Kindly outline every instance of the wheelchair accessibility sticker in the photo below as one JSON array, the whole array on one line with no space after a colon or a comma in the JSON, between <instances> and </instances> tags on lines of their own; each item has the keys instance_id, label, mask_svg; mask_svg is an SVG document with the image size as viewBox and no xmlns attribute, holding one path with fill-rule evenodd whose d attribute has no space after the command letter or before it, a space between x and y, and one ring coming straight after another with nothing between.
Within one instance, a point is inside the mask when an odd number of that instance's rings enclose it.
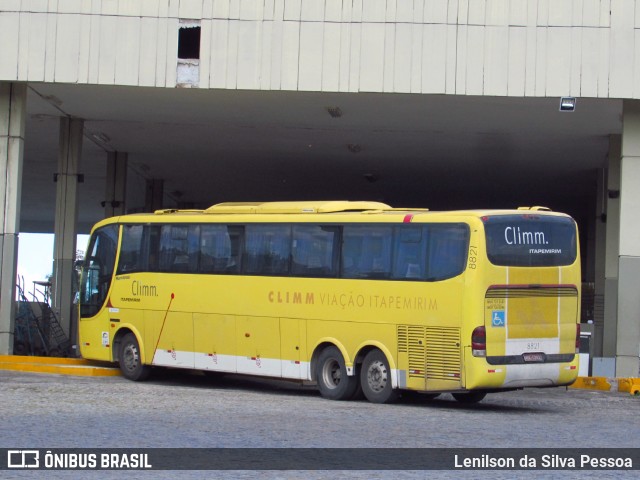
<instances>
[{"instance_id":1,"label":"wheelchair accessibility sticker","mask_svg":"<svg viewBox=\"0 0 640 480\"><path fill-rule=\"evenodd\" d=\"M505 317L505 311L501 310L494 310L492 313L492 326L495 327L504 327L506 322Z\"/></svg>"}]
</instances>

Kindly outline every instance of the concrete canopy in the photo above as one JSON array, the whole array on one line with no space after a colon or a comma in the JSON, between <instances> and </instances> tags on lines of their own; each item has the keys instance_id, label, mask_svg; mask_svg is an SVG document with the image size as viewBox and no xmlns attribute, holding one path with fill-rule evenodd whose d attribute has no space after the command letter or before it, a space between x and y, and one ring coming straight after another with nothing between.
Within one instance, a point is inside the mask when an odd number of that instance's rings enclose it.
<instances>
[{"instance_id":1,"label":"concrete canopy","mask_svg":"<svg viewBox=\"0 0 640 480\"><path fill-rule=\"evenodd\" d=\"M329 199L380 200L395 206L412 206L439 209L543 205L572 214L580 220L593 217L596 206L596 181L598 170L605 167L610 135L621 133L621 100L578 98L575 113L559 112L559 98L486 97L400 94L293 92L144 88L31 83L28 95L21 224L21 232L52 232L59 116L68 115L85 119L85 137L81 170L85 177L80 189L79 230L85 233L103 215L106 151L128 152L129 165L139 178L163 179L166 204L203 208L221 201L248 201ZM143 206L128 199L127 209L139 209ZM143 188L144 183L132 181L128 190ZM333 117L328 110L338 106L340 116Z\"/></svg>"}]
</instances>

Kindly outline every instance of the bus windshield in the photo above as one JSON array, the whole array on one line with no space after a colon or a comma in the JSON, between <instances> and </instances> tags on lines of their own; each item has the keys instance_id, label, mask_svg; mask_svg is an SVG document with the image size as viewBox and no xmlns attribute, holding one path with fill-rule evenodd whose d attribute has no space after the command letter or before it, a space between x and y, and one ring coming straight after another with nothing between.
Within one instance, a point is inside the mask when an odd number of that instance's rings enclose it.
<instances>
[{"instance_id":1,"label":"bus windshield","mask_svg":"<svg viewBox=\"0 0 640 480\"><path fill-rule=\"evenodd\" d=\"M487 244L487 254L489 259L494 265L505 266L534 266L539 267L572 265L576 259L577 249L576 227L574 222L571 218L526 214L520 215L500 215L483 217L485 228Z\"/></svg>"}]
</instances>

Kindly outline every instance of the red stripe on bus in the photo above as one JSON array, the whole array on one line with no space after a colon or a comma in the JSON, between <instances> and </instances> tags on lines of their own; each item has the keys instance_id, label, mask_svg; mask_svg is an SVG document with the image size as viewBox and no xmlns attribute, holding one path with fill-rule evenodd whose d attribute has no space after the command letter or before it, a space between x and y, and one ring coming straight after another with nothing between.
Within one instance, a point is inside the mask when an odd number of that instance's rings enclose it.
<instances>
[{"instance_id":1,"label":"red stripe on bus","mask_svg":"<svg viewBox=\"0 0 640 480\"><path fill-rule=\"evenodd\" d=\"M520 289L543 288L577 288L575 284L508 284L510 285L502 284L497 285L492 285L488 287L488 290L497 289Z\"/></svg>"}]
</instances>

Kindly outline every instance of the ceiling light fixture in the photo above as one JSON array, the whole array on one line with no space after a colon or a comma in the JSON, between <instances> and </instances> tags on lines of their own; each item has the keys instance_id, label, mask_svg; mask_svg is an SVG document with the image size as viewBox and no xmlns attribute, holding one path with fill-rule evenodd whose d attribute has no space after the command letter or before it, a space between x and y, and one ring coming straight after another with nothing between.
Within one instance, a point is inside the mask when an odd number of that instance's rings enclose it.
<instances>
[{"instance_id":1,"label":"ceiling light fixture","mask_svg":"<svg viewBox=\"0 0 640 480\"><path fill-rule=\"evenodd\" d=\"M91 137L95 140L101 143L105 144L110 142L112 140L107 135L101 132L91 133Z\"/></svg>"},{"instance_id":2,"label":"ceiling light fixture","mask_svg":"<svg viewBox=\"0 0 640 480\"><path fill-rule=\"evenodd\" d=\"M574 97L561 97L559 110L563 112L571 112L575 111L576 105L576 98Z\"/></svg>"}]
</instances>

